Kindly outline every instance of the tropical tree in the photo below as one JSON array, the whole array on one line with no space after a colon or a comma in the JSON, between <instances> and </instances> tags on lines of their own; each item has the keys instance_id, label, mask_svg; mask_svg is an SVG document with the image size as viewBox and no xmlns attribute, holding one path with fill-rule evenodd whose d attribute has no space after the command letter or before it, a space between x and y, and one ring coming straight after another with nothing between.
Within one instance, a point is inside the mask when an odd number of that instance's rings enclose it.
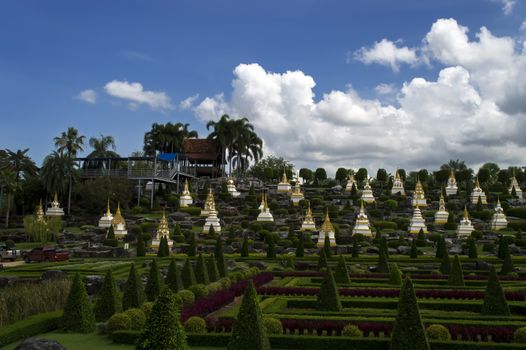
<instances>
[{"instance_id":1,"label":"tropical tree","mask_svg":"<svg viewBox=\"0 0 526 350\"><path fill-rule=\"evenodd\" d=\"M2 189L3 195L4 193L6 197L5 201L6 201L5 225L6 229L9 225L9 220L12 202L13 202L15 195L20 189L20 184L17 179L15 171L9 169L5 169L0 172L0 186Z\"/></svg>"},{"instance_id":2,"label":"tropical tree","mask_svg":"<svg viewBox=\"0 0 526 350\"><path fill-rule=\"evenodd\" d=\"M120 156L115 152L116 148L115 141L113 136L105 136L101 134L100 138L94 137L90 137L89 144L93 151L87 155L87 159L104 158L119 158ZM88 160L84 166L84 167L89 169L108 168L110 167L109 161L107 162L94 161Z\"/></svg>"},{"instance_id":3,"label":"tropical tree","mask_svg":"<svg viewBox=\"0 0 526 350\"><path fill-rule=\"evenodd\" d=\"M70 215L72 186L78 179L78 173L75 168L75 160L67 153L56 151L54 151L45 158L40 172L43 183L46 190L49 194L57 193L64 194L66 191L66 187L68 190L68 213Z\"/></svg>"},{"instance_id":4,"label":"tropical tree","mask_svg":"<svg viewBox=\"0 0 526 350\"><path fill-rule=\"evenodd\" d=\"M10 169L15 172L17 182L21 179L30 176L37 175L38 169L35 163L27 154L29 148L23 150L11 151L10 149L6 149L7 155L7 162L6 167Z\"/></svg>"},{"instance_id":5,"label":"tropical tree","mask_svg":"<svg viewBox=\"0 0 526 350\"><path fill-rule=\"evenodd\" d=\"M463 170L467 170L467 167L464 161L460 161L459 159L455 160L451 160L447 163L445 163L439 168L442 170L447 170L457 172Z\"/></svg>"},{"instance_id":6,"label":"tropical tree","mask_svg":"<svg viewBox=\"0 0 526 350\"><path fill-rule=\"evenodd\" d=\"M208 131L211 127L213 130L208 136L209 139L213 139L217 141L219 145L222 157L221 158L223 163L222 166L223 173L225 169L225 161L227 158L227 152L231 144L233 144L235 137L234 133L233 133L231 120L229 115L225 114L220 117L219 121L209 121L206 126Z\"/></svg>"},{"instance_id":7,"label":"tropical tree","mask_svg":"<svg viewBox=\"0 0 526 350\"><path fill-rule=\"evenodd\" d=\"M146 155L154 156L157 151L163 153L172 153L181 152L183 149L183 142L185 138L199 137L197 131L193 130L189 130L189 124L177 123L174 124L170 123L162 124L154 123L151 128L152 129L144 134L144 144L143 148Z\"/></svg>"},{"instance_id":8,"label":"tropical tree","mask_svg":"<svg viewBox=\"0 0 526 350\"><path fill-rule=\"evenodd\" d=\"M54 138L54 142L58 152L65 153L71 157L75 157L79 151L83 151L85 136L80 135L77 129L73 127L68 127L67 131L63 132L58 136Z\"/></svg>"}]
</instances>

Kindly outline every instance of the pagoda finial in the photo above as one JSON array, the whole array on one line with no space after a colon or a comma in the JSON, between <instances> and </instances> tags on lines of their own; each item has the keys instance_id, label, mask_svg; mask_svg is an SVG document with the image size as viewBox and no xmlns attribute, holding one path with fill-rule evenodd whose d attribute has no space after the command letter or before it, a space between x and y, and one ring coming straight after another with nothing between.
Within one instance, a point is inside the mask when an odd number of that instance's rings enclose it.
<instances>
[{"instance_id":1,"label":"pagoda finial","mask_svg":"<svg viewBox=\"0 0 526 350\"><path fill-rule=\"evenodd\" d=\"M110 216L111 215L110 206L110 201L108 197L107 202L107 209L106 216Z\"/></svg>"},{"instance_id":2,"label":"pagoda finial","mask_svg":"<svg viewBox=\"0 0 526 350\"><path fill-rule=\"evenodd\" d=\"M118 202L118 207L116 213L117 215L121 215L120 204L120 202Z\"/></svg>"},{"instance_id":3,"label":"pagoda finial","mask_svg":"<svg viewBox=\"0 0 526 350\"><path fill-rule=\"evenodd\" d=\"M54 202L57 203L58 203L58 195L56 191L55 190L54 197Z\"/></svg>"},{"instance_id":4,"label":"pagoda finial","mask_svg":"<svg viewBox=\"0 0 526 350\"><path fill-rule=\"evenodd\" d=\"M284 168L282 179L282 183L288 183L288 179L286 173L286 168Z\"/></svg>"},{"instance_id":5,"label":"pagoda finial","mask_svg":"<svg viewBox=\"0 0 526 350\"><path fill-rule=\"evenodd\" d=\"M480 188L480 185L479 180L477 175L476 180L476 188Z\"/></svg>"},{"instance_id":6,"label":"pagoda finial","mask_svg":"<svg viewBox=\"0 0 526 350\"><path fill-rule=\"evenodd\" d=\"M467 205L465 205L464 210L463 218L466 219L470 218L469 217L467 207Z\"/></svg>"}]
</instances>

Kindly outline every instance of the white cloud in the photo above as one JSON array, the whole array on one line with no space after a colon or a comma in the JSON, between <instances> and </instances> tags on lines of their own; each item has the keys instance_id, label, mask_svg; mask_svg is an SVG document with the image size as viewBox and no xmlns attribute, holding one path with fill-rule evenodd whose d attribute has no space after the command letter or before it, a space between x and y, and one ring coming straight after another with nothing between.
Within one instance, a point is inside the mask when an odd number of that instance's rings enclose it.
<instances>
[{"instance_id":1,"label":"white cloud","mask_svg":"<svg viewBox=\"0 0 526 350\"><path fill-rule=\"evenodd\" d=\"M366 64L370 64L374 63L387 66L390 66L393 71L397 72L401 64L415 65L418 61L416 50L406 46L400 47L397 46L397 42L393 42L384 38L379 42L375 42L371 48L363 47L354 52L354 58Z\"/></svg>"},{"instance_id":2,"label":"white cloud","mask_svg":"<svg viewBox=\"0 0 526 350\"><path fill-rule=\"evenodd\" d=\"M517 3L516 0L493 0L497 2L498 2L502 5L502 9L505 15L511 15L516 4Z\"/></svg>"},{"instance_id":3,"label":"white cloud","mask_svg":"<svg viewBox=\"0 0 526 350\"><path fill-rule=\"evenodd\" d=\"M186 110L191 109L193 106L194 102L198 99L199 95L200 94L195 94L195 95L187 97L187 98L181 101L179 105L181 109Z\"/></svg>"},{"instance_id":4,"label":"white cloud","mask_svg":"<svg viewBox=\"0 0 526 350\"><path fill-rule=\"evenodd\" d=\"M526 31L526 20L524 20L521 25L519 29L521 31Z\"/></svg>"},{"instance_id":5,"label":"white cloud","mask_svg":"<svg viewBox=\"0 0 526 350\"><path fill-rule=\"evenodd\" d=\"M390 95L396 92L396 88L395 88L394 84L390 84L382 83L378 85L375 88L376 93L380 95Z\"/></svg>"},{"instance_id":6,"label":"white cloud","mask_svg":"<svg viewBox=\"0 0 526 350\"><path fill-rule=\"evenodd\" d=\"M88 89L81 91L75 98L79 99L91 104L95 104L96 102L97 95L95 91L91 89Z\"/></svg>"},{"instance_id":7,"label":"white cloud","mask_svg":"<svg viewBox=\"0 0 526 350\"><path fill-rule=\"evenodd\" d=\"M135 82L130 83L126 81L120 81L114 80L107 83L104 88L107 94L111 96L123 99L129 101L129 108L133 110L137 109L142 104L148 105L151 109L163 111L175 109L170 98L164 91L149 91L144 89L141 83Z\"/></svg>"}]
</instances>

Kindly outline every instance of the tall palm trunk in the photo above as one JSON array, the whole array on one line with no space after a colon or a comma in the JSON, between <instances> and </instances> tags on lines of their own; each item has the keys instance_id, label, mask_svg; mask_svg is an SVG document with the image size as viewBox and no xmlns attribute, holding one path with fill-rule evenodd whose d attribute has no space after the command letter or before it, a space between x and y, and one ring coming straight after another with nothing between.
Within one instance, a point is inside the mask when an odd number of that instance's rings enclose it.
<instances>
[{"instance_id":1,"label":"tall palm trunk","mask_svg":"<svg viewBox=\"0 0 526 350\"><path fill-rule=\"evenodd\" d=\"M72 180L70 175L69 179L69 183L68 196L68 217L70 214L71 207L71 203L72 185Z\"/></svg>"},{"instance_id":2,"label":"tall palm trunk","mask_svg":"<svg viewBox=\"0 0 526 350\"><path fill-rule=\"evenodd\" d=\"M10 206L11 208L10 202L11 204L11 195L9 192L7 195L7 203L6 218L5 216L6 221L5 224L5 228L8 228L9 226Z\"/></svg>"}]
</instances>

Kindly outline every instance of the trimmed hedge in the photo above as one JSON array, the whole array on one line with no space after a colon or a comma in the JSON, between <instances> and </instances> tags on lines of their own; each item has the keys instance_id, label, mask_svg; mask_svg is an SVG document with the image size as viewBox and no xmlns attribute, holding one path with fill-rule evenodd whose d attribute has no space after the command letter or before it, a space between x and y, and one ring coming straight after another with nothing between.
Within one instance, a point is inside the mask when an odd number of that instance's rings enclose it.
<instances>
[{"instance_id":1,"label":"trimmed hedge","mask_svg":"<svg viewBox=\"0 0 526 350\"><path fill-rule=\"evenodd\" d=\"M62 314L62 311L55 311L53 312L40 314L28 317L28 318L7 326L3 326L0 330L0 347L3 347L14 342L40 334L49 332L58 329L59 327Z\"/></svg>"}]
</instances>

